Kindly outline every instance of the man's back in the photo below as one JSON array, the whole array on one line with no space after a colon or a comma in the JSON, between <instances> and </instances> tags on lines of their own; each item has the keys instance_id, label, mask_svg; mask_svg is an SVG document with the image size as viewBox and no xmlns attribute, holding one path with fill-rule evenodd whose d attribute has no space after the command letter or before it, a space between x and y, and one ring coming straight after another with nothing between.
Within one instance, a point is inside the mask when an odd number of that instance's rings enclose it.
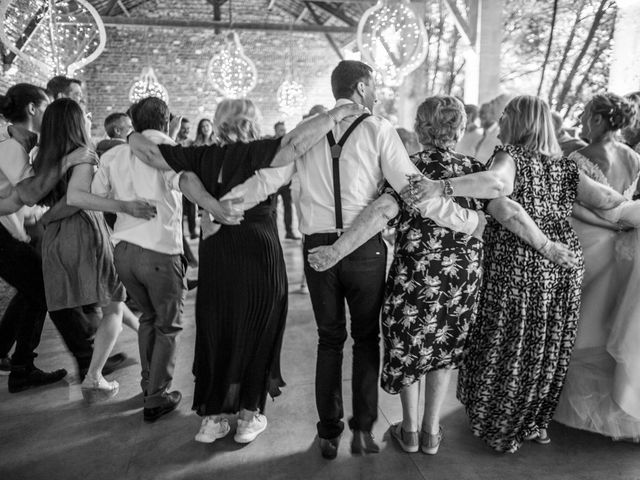
<instances>
[{"instance_id":1,"label":"man's back","mask_svg":"<svg viewBox=\"0 0 640 480\"><path fill-rule=\"evenodd\" d=\"M125 144L112 148L101 157L100 166L92 184L92 192L99 195L108 196L117 200L129 201L138 199L145 200L156 206L157 216L150 220L146 220L119 213L112 237L115 243L123 240L151 250L169 254L182 253L182 195L177 189L177 175L172 172L162 172L147 165L132 154L129 146ZM166 143L167 137L160 132L149 130L143 133L157 143Z\"/></svg>"}]
</instances>

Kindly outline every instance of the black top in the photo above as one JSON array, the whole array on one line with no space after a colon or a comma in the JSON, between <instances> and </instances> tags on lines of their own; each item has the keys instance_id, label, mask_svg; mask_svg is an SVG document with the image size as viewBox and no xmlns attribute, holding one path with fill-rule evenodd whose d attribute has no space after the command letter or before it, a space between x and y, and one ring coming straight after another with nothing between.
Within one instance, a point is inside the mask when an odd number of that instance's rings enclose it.
<instances>
[{"instance_id":1,"label":"black top","mask_svg":"<svg viewBox=\"0 0 640 480\"><path fill-rule=\"evenodd\" d=\"M216 145L192 147L172 146L164 144L158 146L162 155L171 168L177 171L192 171L199 177L207 191L213 196L218 199L222 197L234 187L243 183L253 175L256 170L269 167L280 146L281 138L259 140L248 143L236 143L222 146ZM221 182L217 181L222 170Z\"/></svg>"}]
</instances>

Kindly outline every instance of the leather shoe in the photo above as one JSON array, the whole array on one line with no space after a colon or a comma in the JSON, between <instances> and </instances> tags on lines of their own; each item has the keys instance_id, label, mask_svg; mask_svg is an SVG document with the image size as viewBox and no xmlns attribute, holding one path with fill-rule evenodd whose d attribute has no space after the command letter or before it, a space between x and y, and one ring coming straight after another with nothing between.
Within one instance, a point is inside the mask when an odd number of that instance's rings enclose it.
<instances>
[{"instance_id":1,"label":"leather shoe","mask_svg":"<svg viewBox=\"0 0 640 480\"><path fill-rule=\"evenodd\" d=\"M28 366L12 366L8 381L8 389L10 393L17 393L33 387L41 386L57 382L65 377L67 373L66 369L61 369L50 372L45 372L32 365Z\"/></svg>"},{"instance_id":2,"label":"leather shoe","mask_svg":"<svg viewBox=\"0 0 640 480\"><path fill-rule=\"evenodd\" d=\"M321 452L323 458L332 460L337 457L338 448L340 439L340 437L334 437L336 438L327 439L323 438L319 438L319 444Z\"/></svg>"},{"instance_id":3,"label":"leather shoe","mask_svg":"<svg viewBox=\"0 0 640 480\"><path fill-rule=\"evenodd\" d=\"M352 454L379 453L380 449L378 445L374 440L373 435L369 432L358 430L353 430L353 437L351 445L351 450Z\"/></svg>"},{"instance_id":4,"label":"leather shoe","mask_svg":"<svg viewBox=\"0 0 640 480\"><path fill-rule=\"evenodd\" d=\"M167 414L176 409L182 398L182 394L178 391L174 391L167 394L164 401L162 405L152 408L144 408L143 413L144 421L150 423L154 422L164 415Z\"/></svg>"}]
</instances>

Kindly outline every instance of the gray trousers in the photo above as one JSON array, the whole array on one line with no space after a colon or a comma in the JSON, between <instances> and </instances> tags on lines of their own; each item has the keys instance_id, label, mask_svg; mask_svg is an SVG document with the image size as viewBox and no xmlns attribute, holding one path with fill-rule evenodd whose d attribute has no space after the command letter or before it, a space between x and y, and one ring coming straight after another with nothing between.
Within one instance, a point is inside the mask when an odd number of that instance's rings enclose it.
<instances>
[{"instance_id":1,"label":"gray trousers","mask_svg":"<svg viewBox=\"0 0 640 480\"><path fill-rule=\"evenodd\" d=\"M124 241L117 244L114 255L117 272L129 294L142 310L138 338L142 375L141 386L143 391L145 408L154 408L162 405L172 381L175 364L176 344L176 337L182 329L182 321L181 317L185 290L184 285L185 268L179 255L171 255L155 252Z\"/></svg>"}]
</instances>

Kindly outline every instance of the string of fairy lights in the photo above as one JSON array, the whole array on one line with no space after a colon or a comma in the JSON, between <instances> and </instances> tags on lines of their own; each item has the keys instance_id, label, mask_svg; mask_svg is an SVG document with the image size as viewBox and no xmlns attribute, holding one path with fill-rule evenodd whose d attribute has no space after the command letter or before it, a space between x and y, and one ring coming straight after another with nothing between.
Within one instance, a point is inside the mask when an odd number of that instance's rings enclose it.
<instances>
[{"instance_id":1,"label":"string of fairy lights","mask_svg":"<svg viewBox=\"0 0 640 480\"><path fill-rule=\"evenodd\" d=\"M99 14L87 0L0 0L0 39L15 55L37 67L49 76L57 74L71 75L97 58L103 52L106 42L106 32ZM409 5L409 0L378 0L377 4L365 12L358 25L357 44L362 59L370 64L378 71L385 86L398 87L407 75L424 62L428 48L425 26ZM223 43L208 63L207 77L213 88L223 96L234 98L246 97L258 84L258 72L254 62L246 55L238 34L232 30L224 38ZM304 86L294 79L290 46L285 62L284 79L275 94L281 112L290 114L300 109L305 101ZM129 98L132 102L148 96L156 96L168 102L168 90L160 83L150 64L134 82L129 92Z\"/></svg>"}]
</instances>

